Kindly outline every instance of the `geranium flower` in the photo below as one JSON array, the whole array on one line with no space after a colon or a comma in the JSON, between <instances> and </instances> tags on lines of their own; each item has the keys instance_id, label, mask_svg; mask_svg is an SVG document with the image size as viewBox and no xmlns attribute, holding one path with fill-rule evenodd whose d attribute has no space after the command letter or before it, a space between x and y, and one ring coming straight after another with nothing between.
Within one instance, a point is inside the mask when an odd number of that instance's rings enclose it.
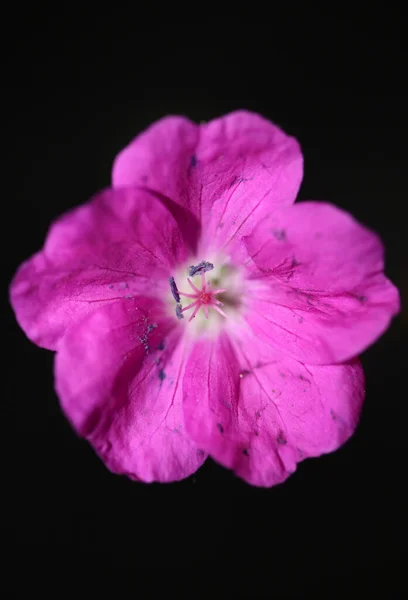
<instances>
[{"instance_id":1,"label":"geranium flower","mask_svg":"<svg viewBox=\"0 0 408 600\"><path fill-rule=\"evenodd\" d=\"M357 424L364 395L363 371L356 356L380 336L399 309L398 291L383 274L383 248L379 239L349 215L329 204L316 202L293 204L302 179L302 155L297 141L257 114L241 111L199 126L182 117L165 117L136 138L115 158L111 188L96 195L92 200L59 218L50 228L44 248L20 267L11 285L11 300L18 322L29 338L40 346L57 351L55 363L56 388L63 410L77 432L89 441L110 470L145 482L181 480L196 471L208 455L253 485L270 486L284 481L302 459L335 450L349 438Z\"/></svg>"}]
</instances>

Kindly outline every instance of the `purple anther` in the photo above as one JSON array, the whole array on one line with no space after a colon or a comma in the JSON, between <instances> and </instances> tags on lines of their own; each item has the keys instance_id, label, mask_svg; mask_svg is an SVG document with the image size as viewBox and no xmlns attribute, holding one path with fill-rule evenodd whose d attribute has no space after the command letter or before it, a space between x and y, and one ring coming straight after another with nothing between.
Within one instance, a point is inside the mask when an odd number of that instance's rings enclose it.
<instances>
[{"instance_id":1,"label":"purple anther","mask_svg":"<svg viewBox=\"0 0 408 600\"><path fill-rule=\"evenodd\" d=\"M178 303L176 306L176 315L179 320L183 319L184 317L183 313L182 312L182 307L181 303Z\"/></svg>"},{"instance_id":2,"label":"purple anther","mask_svg":"<svg viewBox=\"0 0 408 600\"><path fill-rule=\"evenodd\" d=\"M207 272L214 269L214 265L212 263L204 261L202 261L196 266L193 265L189 267L189 276L193 276L197 274L198 273Z\"/></svg>"},{"instance_id":3,"label":"purple anther","mask_svg":"<svg viewBox=\"0 0 408 600\"><path fill-rule=\"evenodd\" d=\"M169 280L170 288L173 296L177 303L178 302L179 304L180 300L180 297L177 286L175 282L174 277L170 277Z\"/></svg>"}]
</instances>

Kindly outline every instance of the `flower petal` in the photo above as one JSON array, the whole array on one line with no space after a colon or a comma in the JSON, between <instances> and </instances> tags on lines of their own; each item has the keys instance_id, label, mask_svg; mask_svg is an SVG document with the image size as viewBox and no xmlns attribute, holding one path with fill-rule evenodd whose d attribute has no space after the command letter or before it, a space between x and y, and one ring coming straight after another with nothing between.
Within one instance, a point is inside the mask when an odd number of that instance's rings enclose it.
<instances>
[{"instance_id":1,"label":"flower petal","mask_svg":"<svg viewBox=\"0 0 408 600\"><path fill-rule=\"evenodd\" d=\"M296 468L297 463L305 458L330 452L338 448L351 436L357 424L364 395L364 380L362 368L358 361L336 366L307 366L293 359L269 352L270 363L255 362L238 350L224 337L212 342L199 342L189 358L183 383L186 431L195 442L219 462L253 485L269 487L285 480ZM256 340L252 339L252 346L247 342L246 349L252 357L257 354Z\"/></svg>"},{"instance_id":2,"label":"flower petal","mask_svg":"<svg viewBox=\"0 0 408 600\"><path fill-rule=\"evenodd\" d=\"M98 308L104 303L142 293L146 295L157 295L174 265L186 260L188 253L177 222L160 201L143 192L132 189L103 191L89 202L62 216L51 226L44 248L23 264L16 273L10 288L11 300L18 322L29 338L39 345L51 349L56 349L66 327Z\"/></svg>"},{"instance_id":3,"label":"flower petal","mask_svg":"<svg viewBox=\"0 0 408 600\"><path fill-rule=\"evenodd\" d=\"M189 208L187 195L188 170L191 166L191 159L195 152L199 137L199 127L186 118L177 116L168 116L156 122L138 136L118 154L114 161L112 173L112 186L116 188L130 186L144 186L169 198Z\"/></svg>"},{"instance_id":4,"label":"flower petal","mask_svg":"<svg viewBox=\"0 0 408 600\"><path fill-rule=\"evenodd\" d=\"M293 203L303 177L303 159L298 143L275 125L258 115L247 111L237 111L198 127L183 117L168 117L157 122L134 140L117 157L114 164L112 178L113 186L142 185L171 199L190 210L201 222L205 235L198 253L204 258L209 249L222 249L239 260L242 250L239 238L251 232L253 228L273 207Z\"/></svg>"},{"instance_id":5,"label":"flower petal","mask_svg":"<svg viewBox=\"0 0 408 600\"><path fill-rule=\"evenodd\" d=\"M256 334L301 361L318 364L341 362L359 354L380 336L388 327L391 319L399 310L399 292L384 275L383 247L378 237L358 223L348 214L329 204L313 202L305 202L283 209L278 209L266 219L244 240L253 262L247 264L251 278L262 278L262 283L258 296L246 315L247 321Z\"/></svg>"},{"instance_id":6,"label":"flower petal","mask_svg":"<svg viewBox=\"0 0 408 600\"><path fill-rule=\"evenodd\" d=\"M147 298L138 298L129 302L121 301L104 306L67 331L61 342L55 363L56 388L64 411L79 434L87 439L110 470L147 482L158 481L165 482L183 479L198 469L207 457L184 433L181 398L186 345L180 342L180 333L163 314L159 303Z\"/></svg>"}]
</instances>

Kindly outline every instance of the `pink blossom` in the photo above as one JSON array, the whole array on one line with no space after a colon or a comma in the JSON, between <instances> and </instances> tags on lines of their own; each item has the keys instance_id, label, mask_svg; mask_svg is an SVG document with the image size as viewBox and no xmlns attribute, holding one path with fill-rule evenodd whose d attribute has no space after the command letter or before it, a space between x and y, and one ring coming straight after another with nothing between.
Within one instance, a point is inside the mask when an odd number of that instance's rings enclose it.
<instances>
[{"instance_id":1,"label":"pink blossom","mask_svg":"<svg viewBox=\"0 0 408 600\"><path fill-rule=\"evenodd\" d=\"M115 158L111 187L57 220L51 227L43 249L21 265L11 285L11 300L18 322L29 338L40 346L57 351L55 363L56 388L63 410L77 432L89 441L110 470L145 482L181 480L196 471L209 456L255 486L271 486L287 479L302 459L333 451L343 444L356 428L364 396L364 377L357 356L383 333L399 309L398 291L384 275L383 248L379 238L337 207L321 202L294 203L302 178L302 155L297 141L257 114L240 111L198 126L183 117L164 117L135 139Z\"/></svg>"}]
</instances>

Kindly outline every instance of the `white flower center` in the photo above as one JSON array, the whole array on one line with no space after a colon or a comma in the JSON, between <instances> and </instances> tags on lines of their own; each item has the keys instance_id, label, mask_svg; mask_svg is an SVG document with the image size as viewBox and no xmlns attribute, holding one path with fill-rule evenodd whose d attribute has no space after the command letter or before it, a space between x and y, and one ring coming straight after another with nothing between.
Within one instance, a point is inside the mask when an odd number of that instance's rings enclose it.
<instances>
[{"instance_id":1,"label":"white flower center","mask_svg":"<svg viewBox=\"0 0 408 600\"><path fill-rule=\"evenodd\" d=\"M170 277L170 296L173 313L179 319L180 323L187 325L193 334L200 334L204 332L215 334L225 326L225 322L236 315L241 302L242 288L242 281L239 270L231 265L222 257L215 257L215 262L203 261L186 266L177 271L174 277Z\"/></svg>"}]
</instances>

